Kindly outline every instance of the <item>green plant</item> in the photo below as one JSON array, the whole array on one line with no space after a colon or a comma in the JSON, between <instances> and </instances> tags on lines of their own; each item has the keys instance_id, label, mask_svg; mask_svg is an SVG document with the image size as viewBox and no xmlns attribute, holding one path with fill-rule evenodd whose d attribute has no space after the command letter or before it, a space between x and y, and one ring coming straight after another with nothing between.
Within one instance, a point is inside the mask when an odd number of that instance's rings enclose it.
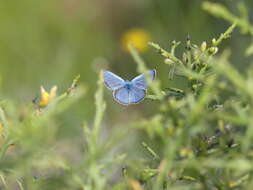
<instances>
[{"instance_id":1,"label":"green plant","mask_svg":"<svg viewBox=\"0 0 253 190\"><path fill-rule=\"evenodd\" d=\"M83 85L78 85L79 75L75 78L70 86L65 92L49 101L45 97L43 106L30 103L23 106L18 105L15 101L7 99L0 102L0 189L44 189L120 190L124 189L135 190L179 190L198 189L217 190L240 189L251 190L253 186L253 151L251 143L253 139L253 67L249 66L245 73L241 73L229 62L233 55L233 50L227 49L221 51L223 41L229 39L236 27L240 27L243 33L252 35L252 26L249 21L246 9L243 5L238 6L242 13L241 17L234 16L223 5L204 2L203 8L213 14L229 21L233 24L221 35L209 41L204 41L198 45L193 43L188 36L185 44L173 41L170 50L163 48L158 44L152 42L148 45L154 48L163 59L162 63L157 63L156 67L165 64L170 70L167 83L162 83L158 78L153 82L147 77L150 89L146 98L158 107L151 116L138 118L134 121L120 122L115 126L109 126L106 120L106 104L104 98L104 85L102 79L102 73L98 74L97 90L95 96L95 110L93 123L85 120L78 124L74 122L75 115L70 111L72 105L79 101L87 90ZM79 131L79 136L64 138L60 138L61 126L61 120L59 116L65 114L71 118L70 127L76 127ZM130 53L137 64L137 71L144 74L148 69L145 62L133 46L129 46ZM181 78L185 88L171 85L171 80ZM180 46L183 53L179 55ZM252 51L249 47L247 55Z\"/></svg>"},{"instance_id":2,"label":"green plant","mask_svg":"<svg viewBox=\"0 0 253 190\"><path fill-rule=\"evenodd\" d=\"M222 41L230 37L236 25L235 23L216 39L212 39L211 43L204 42L199 46L192 44L188 37L182 59L177 57L175 50L179 46L179 42L173 42L172 47L170 51L165 50L155 43L150 43L164 58L165 62L171 69L173 77L183 77L188 88L182 89L176 89L168 85L166 89L162 90L155 84L150 83L153 94L147 97L157 101L160 105L160 111L149 119L144 119L135 123L135 126L147 135L146 143L144 143L144 147L154 157L142 166L147 169L156 170L155 176L146 174L143 179L143 175L139 175L139 182L144 184L144 189L234 189L238 188L247 189L251 189L253 184L251 183L252 175L252 148L251 144L253 135L251 126L253 121L251 116L253 112L252 106L253 100L252 82L253 82L252 68L248 69L247 78L240 74L234 67L229 64L230 51L226 50L218 56L213 56L219 52L218 47ZM146 69L141 59L133 48L130 49L139 67L139 72L144 72ZM157 148L148 147L147 143ZM161 91L162 95L156 92Z\"/></svg>"}]
</instances>

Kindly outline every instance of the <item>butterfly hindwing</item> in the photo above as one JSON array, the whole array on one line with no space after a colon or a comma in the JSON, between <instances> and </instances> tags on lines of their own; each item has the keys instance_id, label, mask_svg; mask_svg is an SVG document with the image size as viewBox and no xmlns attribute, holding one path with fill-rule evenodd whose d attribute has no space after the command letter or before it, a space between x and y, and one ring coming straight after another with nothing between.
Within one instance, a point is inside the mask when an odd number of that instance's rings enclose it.
<instances>
[{"instance_id":1,"label":"butterfly hindwing","mask_svg":"<svg viewBox=\"0 0 253 190\"><path fill-rule=\"evenodd\" d=\"M111 90L116 90L124 86L124 82L125 82L122 78L109 71L103 71L103 76L105 85Z\"/></svg>"},{"instance_id":2,"label":"butterfly hindwing","mask_svg":"<svg viewBox=\"0 0 253 190\"><path fill-rule=\"evenodd\" d=\"M146 90L140 89L141 88L136 88L134 85L129 92L129 102L132 104L136 104L140 102L144 99L146 94Z\"/></svg>"},{"instance_id":3,"label":"butterfly hindwing","mask_svg":"<svg viewBox=\"0 0 253 190\"><path fill-rule=\"evenodd\" d=\"M121 88L114 91L113 92L113 96L115 100L119 103L126 105L128 105L130 103L129 100L129 90L124 87Z\"/></svg>"},{"instance_id":4,"label":"butterfly hindwing","mask_svg":"<svg viewBox=\"0 0 253 190\"><path fill-rule=\"evenodd\" d=\"M147 82L145 78L145 76L146 75L142 74L138 76L133 79L132 81L135 87L139 88L144 90L147 89ZM150 70L149 73L152 81L153 79L154 81L154 79L156 75L156 70Z\"/></svg>"}]
</instances>

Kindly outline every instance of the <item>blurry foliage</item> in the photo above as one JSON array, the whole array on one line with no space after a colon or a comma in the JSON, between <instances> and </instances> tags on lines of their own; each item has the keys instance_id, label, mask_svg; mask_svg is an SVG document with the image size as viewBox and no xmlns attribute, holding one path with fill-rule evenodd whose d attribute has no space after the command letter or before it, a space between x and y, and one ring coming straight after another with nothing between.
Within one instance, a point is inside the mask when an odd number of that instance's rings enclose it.
<instances>
[{"instance_id":1,"label":"blurry foliage","mask_svg":"<svg viewBox=\"0 0 253 190\"><path fill-rule=\"evenodd\" d=\"M240 15L238 16L235 15L229 11L226 7L221 4L217 3L213 3L207 1L202 4L204 10L213 15L216 17L221 18L231 23L237 23L238 27L240 27L242 35L243 34L247 34L253 36L253 25L250 21L250 16L247 8L245 3L241 1L237 3L237 8ZM253 43L249 45L250 46L246 49L245 54L247 56L249 56L253 54Z\"/></svg>"},{"instance_id":2,"label":"blurry foliage","mask_svg":"<svg viewBox=\"0 0 253 190\"><path fill-rule=\"evenodd\" d=\"M238 4L239 16L230 12L224 5L208 2L202 4L204 9L213 15L229 21L232 25L215 38L195 42L194 37L188 36L185 42L172 41L170 48L164 47L164 38L160 37L161 43L149 42L150 47L156 51L158 59L149 57L150 52L140 55L133 44L129 46L129 52L136 63L138 73L145 73L149 67L144 60L154 63L157 70L167 74L165 78L159 76L154 82L147 75L147 81L150 87L144 105L150 115L142 118L136 109L141 105L120 108L115 111L113 106L105 103L102 73L95 75L102 65L107 67L107 60L101 57L94 62L83 63L86 59L83 55L81 36L94 31L97 38L88 39L87 48L89 61L105 49L109 52L115 49L112 42L110 49L106 39L98 30L89 28L89 21L83 22L87 17L83 16L80 7L86 5L73 0L72 9L59 8L57 3L52 3L52 10L46 8L43 2L40 7L31 0L19 2L20 9L13 11L11 0L2 3L0 18L6 22L6 27L2 29L0 38L1 60L13 66L1 65L2 90L16 84L10 90L0 102L0 189L35 189L113 190L127 189L132 190L178 190L195 189L219 190L238 189L253 190L253 148L251 144L253 140L253 68L250 64L244 72L238 71L231 63L239 53L232 46L227 50L221 46L227 41L231 41L236 28L240 28L242 34L252 36L249 12L244 4ZM25 86L22 93L27 94L33 93L32 89L38 86L44 78L51 85L58 83L58 95L54 86L49 93L43 87L37 101L25 101L22 105L8 93L17 92ZM195 6L199 5L199 1L176 1L159 1L153 2L162 11L158 13L162 23L167 24L165 11L168 4L174 7ZM90 115L86 117L76 116L72 109L73 105ZM196 17L193 10L186 10L180 17ZM91 93L97 77L97 88L94 101L91 101ZM84 70L78 76L69 84L74 72ZM119 53L110 59L117 61L117 56L122 57L127 55ZM246 51L249 60L252 51L252 45ZM120 118L119 110L124 112L127 117ZM12 18L17 19L16 24L7 20ZM87 108L81 104L85 96ZM115 120L113 125L108 120L111 116ZM38 42L42 46L35 46L34 40ZM30 7L33 12L24 12ZM41 62L46 62L46 67L42 66ZM84 85L79 80L88 81ZM88 118L94 115L93 122ZM58 19L65 15L65 20ZM25 22L28 17L32 22ZM20 38L19 33L26 34ZM67 10L67 15L61 13ZM180 78L180 83L174 81ZM84 28L79 26L86 23ZM73 62L74 66L66 62ZM203 22L202 17L198 22ZM131 115L136 115L134 120ZM210 26L202 30L208 30ZM47 33L50 37L46 38Z\"/></svg>"},{"instance_id":3,"label":"blurry foliage","mask_svg":"<svg viewBox=\"0 0 253 190\"><path fill-rule=\"evenodd\" d=\"M241 32L244 34L248 34L253 35L253 27L250 22L249 20L249 16L248 11L245 4L242 2L237 3L239 14L240 12L240 16L236 16L229 11L226 7L221 4L217 3L213 3L207 1L202 4L203 5L203 9L205 10L216 17L224 19L229 22L232 23L236 22L238 26L239 27L241 28Z\"/></svg>"}]
</instances>

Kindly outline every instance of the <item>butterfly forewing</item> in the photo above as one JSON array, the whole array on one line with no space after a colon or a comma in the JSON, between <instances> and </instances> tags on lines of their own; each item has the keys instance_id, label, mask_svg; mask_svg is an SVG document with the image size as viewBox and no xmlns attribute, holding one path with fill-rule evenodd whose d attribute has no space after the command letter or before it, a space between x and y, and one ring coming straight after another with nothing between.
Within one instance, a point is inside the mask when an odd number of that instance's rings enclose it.
<instances>
[{"instance_id":1,"label":"butterfly forewing","mask_svg":"<svg viewBox=\"0 0 253 190\"><path fill-rule=\"evenodd\" d=\"M136 87L144 90L147 89L147 82L144 74L142 74L136 77L132 80L134 86ZM153 79L154 81L154 79L156 75L156 70L150 70L149 73L152 81Z\"/></svg>"},{"instance_id":2,"label":"butterfly forewing","mask_svg":"<svg viewBox=\"0 0 253 190\"><path fill-rule=\"evenodd\" d=\"M124 86L124 82L125 82L122 78L109 71L103 71L103 76L105 85L111 90L116 90Z\"/></svg>"}]
</instances>

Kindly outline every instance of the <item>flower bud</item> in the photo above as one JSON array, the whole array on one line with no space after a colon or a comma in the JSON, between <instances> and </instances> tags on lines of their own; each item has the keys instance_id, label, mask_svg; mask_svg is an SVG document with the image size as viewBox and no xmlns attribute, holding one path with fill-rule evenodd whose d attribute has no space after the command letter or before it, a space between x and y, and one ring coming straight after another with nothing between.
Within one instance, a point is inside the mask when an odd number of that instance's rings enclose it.
<instances>
[{"instance_id":1,"label":"flower bud","mask_svg":"<svg viewBox=\"0 0 253 190\"><path fill-rule=\"evenodd\" d=\"M203 53L206 49L207 45L206 41L205 40L201 45L201 48L200 48Z\"/></svg>"},{"instance_id":2,"label":"flower bud","mask_svg":"<svg viewBox=\"0 0 253 190\"><path fill-rule=\"evenodd\" d=\"M211 47L209 50L209 52L211 55L215 55L218 51L218 47Z\"/></svg>"},{"instance_id":3,"label":"flower bud","mask_svg":"<svg viewBox=\"0 0 253 190\"><path fill-rule=\"evenodd\" d=\"M49 93L45 90L43 86L41 86L40 91L40 99L38 104L39 106L39 108L43 108L47 106L56 96L57 86L53 86L50 91Z\"/></svg>"},{"instance_id":4,"label":"flower bud","mask_svg":"<svg viewBox=\"0 0 253 190\"><path fill-rule=\"evenodd\" d=\"M214 37L212 40L212 44L215 45L216 41L216 39Z\"/></svg>"},{"instance_id":5,"label":"flower bud","mask_svg":"<svg viewBox=\"0 0 253 190\"><path fill-rule=\"evenodd\" d=\"M165 65L166 64L170 64L169 65L173 63L174 63L171 59L167 58L164 60Z\"/></svg>"}]
</instances>

